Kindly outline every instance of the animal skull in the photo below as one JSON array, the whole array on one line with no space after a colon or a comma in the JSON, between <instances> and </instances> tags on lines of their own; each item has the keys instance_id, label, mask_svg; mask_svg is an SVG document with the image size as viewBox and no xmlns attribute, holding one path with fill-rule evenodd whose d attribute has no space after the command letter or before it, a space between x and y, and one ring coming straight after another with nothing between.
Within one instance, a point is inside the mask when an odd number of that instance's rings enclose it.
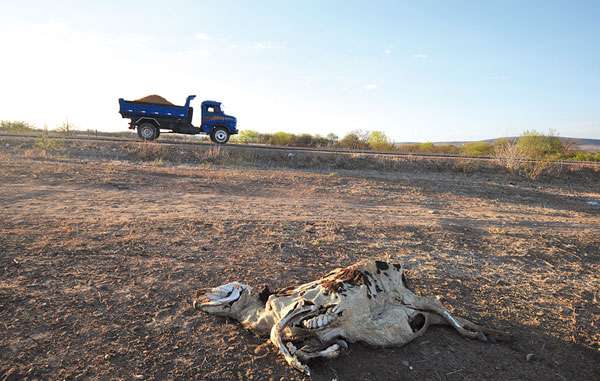
<instances>
[{"instance_id":1,"label":"animal skull","mask_svg":"<svg viewBox=\"0 0 600 381\"><path fill-rule=\"evenodd\" d=\"M310 370L305 363L314 358L335 358L348 347L347 342L362 342L375 346L403 346L424 333L430 324L448 324L465 337L487 341L487 334L504 334L501 332L482 327L462 318L452 316L437 299L417 296L407 287L403 266L379 261L362 261L348 267L334 270L318 280L295 287L289 287L270 294L267 289L257 294L251 286L234 282L210 289L201 290L199 298L194 301L195 308L213 315L230 317L240 321L243 326L260 334L269 335L271 341L292 367L309 374Z\"/></svg>"}]
</instances>

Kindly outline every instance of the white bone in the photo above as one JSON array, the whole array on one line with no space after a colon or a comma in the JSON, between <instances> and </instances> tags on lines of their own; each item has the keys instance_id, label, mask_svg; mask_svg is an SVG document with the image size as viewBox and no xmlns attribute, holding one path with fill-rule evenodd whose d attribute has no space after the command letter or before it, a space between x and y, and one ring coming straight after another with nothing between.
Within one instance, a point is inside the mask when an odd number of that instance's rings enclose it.
<instances>
[{"instance_id":1,"label":"white bone","mask_svg":"<svg viewBox=\"0 0 600 381\"><path fill-rule=\"evenodd\" d=\"M215 288L211 289L210 293L206 294L206 296L209 300L209 302L202 303L201 305L206 306L216 306L232 302L238 300L244 287L240 283L236 282L234 282Z\"/></svg>"},{"instance_id":2,"label":"white bone","mask_svg":"<svg viewBox=\"0 0 600 381\"><path fill-rule=\"evenodd\" d=\"M287 363L294 368L310 376L310 371L309 367L301 363L298 358L290 354L289 350L283 343L282 334L288 323L294 318L305 313L315 311L318 307L313 305L314 306L302 307L300 308L296 307L292 309L272 327L270 337L271 341L279 350L284 357Z\"/></svg>"},{"instance_id":3,"label":"white bone","mask_svg":"<svg viewBox=\"0 0 600 381\"><path fill-rule=\"evenodd\" d=\"M330 358L329 359L337 357L339 354L340 347L337 343L333 345L324 350L319 353L320 357Z\"/></svg>"}]
</instances>

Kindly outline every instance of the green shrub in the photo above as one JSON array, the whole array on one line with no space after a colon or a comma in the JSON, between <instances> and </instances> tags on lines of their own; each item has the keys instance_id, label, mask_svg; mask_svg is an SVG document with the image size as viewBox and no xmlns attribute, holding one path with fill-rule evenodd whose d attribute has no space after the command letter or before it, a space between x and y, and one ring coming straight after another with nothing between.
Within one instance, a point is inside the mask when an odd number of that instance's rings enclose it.
<instances>
[{"instance_id":1,"label":"green shrub","mask_svg":"<svg viewBox=\"0 0 600 381\"><path fill-rule=\"evenodd\" d=\"M455 145L447 144L443 144L445 145L439 144L441 145L434 145L434 150L436 153L445 154L459 154L461 151L461 147L459 147Z\"/></svg>"},{"instance_id":2,"label":"green shrub","mask_svg":"<svg viewBox=\"0 0 600 381\"><path fill-rule=\"evenodd\" d=\"M482 156L489 155L493 152L494 146L486 142L470 142L464 144L461 148L462 153L467 156Z\"/></svg>"},{"instance_id":3,"label":"green shrub","mask_svg":"<svg viewBox=\"0 0 600 381\"><path fill-rule=\"evenodd\" d=\"M294 145L307 147L314 146L315 146L315 144L313 136L309 134L302 134L297 136L293 135L292 136L292 141Z\"/></svg>"},{"instance_id":4,"label":"green shrub","mask_svg":"<svg viewBox=\"0 0 600 381\"><path fill-rule=\"evenodd\" d=\"M573 156L566 157L567 159L579 161L600 161L600 152L599 152L578 151L571 155Z\"/></svg>"},{"instance_id":5,"label":"green shrub","mask_svg":"<svg viewBox=\"0 0 600 381\"><path fill-rule=\"evenodd\" d=\"M258 135L258 143L261 144L272 144L271 142L272 138L271 140L272 134L260 133Z\"/></svg>"},{"instance_id":6,"label":"green shrub","mask_svg":"<svg viewBox=\"0 0 600 381\"><path fill-rule=\"evenodd\" d=\"M292 144L294 135L290 133L279 131L281 132L275 132L271 137L271 143L269 143L275 145L288 146Z\"/></svg>"},{"instance_id":7,"label":"green shrub","mask_svg":"<svg viewBox=\"0 0 600 381\"><path fill-rule=\"evenodd\" d=\"M426 142L422 143L419 143L417 147L420 152L429 153L431 153L435 151L435 147L433 143L431 142Z\"/></svg>"},{"instance_id":8,"label":"green shrub","mask_svg":"<svg viewBox=\"0 0 600 381\"><path fill-rule=\"evenodd\" d=\"M496 139L493 144L494 150L500 147L502 147L512 143L511 139L507 138L498 138L500 139Z\"/></svg>"},{"instance_id":9,"label":"green shrub","mask_svg":"<svg viewBox=\"0 0 600 381\"><path fill-rule=\"evenodd\" d=\"M251 130L242 130L237 136L237 140L241 143L248 144L252 144L259 143L259 133L255 131Z\"/></svg>"},{"instance_id":10,"label":"green shrub","mask_svg":"<svg viewBox=\"0 0 600 381\"><path fill-rule=\"evenodd\" d=\"M556 142L551 139L542 139L547 137L536 133L533 136L531 132L527 132L515 142L509 141L504 144L500 144L495 146L494 156L497 163L508 169L512 173L519 174L527 177L532 180L537 180L540 176L548 174L559 174L563 167L555 160L561 156L557 155L558 149L556 146ZM520 140L525 136L525 140Z\"/></svg>"},{"instance_id":11,"label":"green shrub","mask_svg":"<svg viewBox=\"0 0 600 381\"><path fill-rule=\"evenodd\" d=\"M338 143L339 147L343 148L354 149L369 149L368 138L363 133L359 132L352 132L343 137Z\"/></svg>"},{"instance_id":12,"label":"green shrub","mask_svg":"<svg viewBox=\"0 0 600 381\"><path fill-rule=\"evenodd\" d=\"M395 146L391 142L389 138L383 132L379 131L374 131L369 134L368 139L368 144L371 149L378 151L391 151L395 150Z\"/></svg>"},{"instance_id":13,"label":"green shrub","mask_svg":"<svg viewBox=\"0 0 600 381\"><path fill-rule=\"evenodd\" d=\"M317 134L312 137L312 146L315 147L325 147L333 145L328 137L324 137L318 134Z\"/></svg>"},{"instance_id":14,"label":"green shrub","mask_svg":"<svg viewBox=\"0 0 600 381\"><path fill-rule=\"evenodd\" d=\"M552 131L547 135L532 130L524 132L521 137L519 137L516 143L517 148L526 158L539 160L542 159L548 159L559 158L564 151L564 148L560 140Z\"/></svg>"},{"instance_id":15,"label":"green shrub","mask_svg":"<svg viewBox=\"0 0 600 381\"><path fill-rule=\"evenodd\" d=\"M339 138L336 134L330 133L328 134L327 134L325 138L327 143L327 145L334 145L338 142Z\"/></svg>"},{"instance_id":16,"label":"green shrub","mask_svg":"<svg viewBox=\"0 0 600 381\"><path fill-rule=\"evenodd\" d=\"M403 152L430 154L434 153L441 154L456 154L460 153L460 148L454 145L446 144L439 144L437 145L430 142L423 142L425 143L408 144L404 144L396 147L397 150Z\"/></svg>"}]
</instances>

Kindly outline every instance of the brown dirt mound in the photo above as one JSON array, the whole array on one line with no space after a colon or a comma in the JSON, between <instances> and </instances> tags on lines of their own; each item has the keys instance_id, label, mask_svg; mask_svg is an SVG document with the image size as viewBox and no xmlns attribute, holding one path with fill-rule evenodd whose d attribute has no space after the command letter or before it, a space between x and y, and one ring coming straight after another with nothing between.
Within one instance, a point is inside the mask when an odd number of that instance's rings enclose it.
<instances>
[{"instance_id":1,"label":"brown dirt mound","mask_svg":"<svg viewBox=\"0 0 600 381\"><path fill-rule=\"evenodd\" d=\"M134 101L139 102L153 103L169 105L175 105L164 98L158 95L149 95L136 100Z\"/></svg>"}]
</instances>

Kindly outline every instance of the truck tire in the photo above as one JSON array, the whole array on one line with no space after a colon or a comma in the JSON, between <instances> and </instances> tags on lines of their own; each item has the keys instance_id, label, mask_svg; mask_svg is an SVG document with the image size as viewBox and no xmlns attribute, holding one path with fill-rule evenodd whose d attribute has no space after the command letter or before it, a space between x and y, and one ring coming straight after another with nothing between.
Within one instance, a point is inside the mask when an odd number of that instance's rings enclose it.
<instances>
[{"instance_id":1,"label":"truck tire","mask_svg":"<svg viewBox=\"0 0 600 381\"><path fill-rule=\"evenodd\" d=\"M155 140L158 136L158 128L151 123L141 123L137 128L138 136L142 139L148 141Z\"/></svg>"},{"instance_id":2,"label":"truck tire","mask_svg":"<svg viewBox=\"0 0 600 381\"><path fill-rule=\"evenodd\" d=\"M211 139L214 143L219 144L226 144L229 139L230 135L228 130L224 128L220 127L218 127L213 130L210 136Z\"/></svg>"}]
</instances>

